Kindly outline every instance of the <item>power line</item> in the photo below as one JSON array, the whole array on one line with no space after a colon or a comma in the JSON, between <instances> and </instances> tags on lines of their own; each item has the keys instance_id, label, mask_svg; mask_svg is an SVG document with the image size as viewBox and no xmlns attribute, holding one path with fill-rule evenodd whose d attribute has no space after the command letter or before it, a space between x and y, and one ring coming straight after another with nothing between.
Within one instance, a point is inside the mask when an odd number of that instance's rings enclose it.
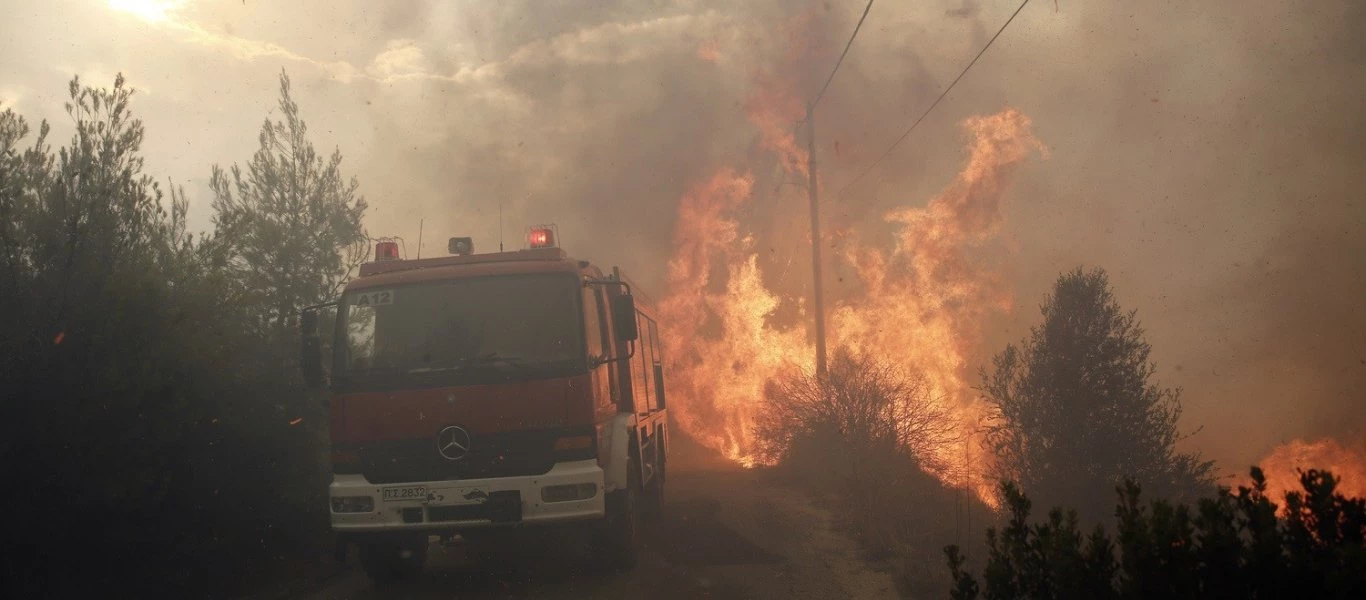
<instances>
[{"instance_id":1,"label":"power line","mask_svg":"<svg viewBox=\"0 0 1366 600\"><path fill-rule=\"evenodd\" d=\"M837 195L837 199L842 199L846 192L881 163L935 108L983 55L1028 3L1030 0L1023 0L1018 7L995 34L958 75L908 129L904 132L872 163L841 189Z\"/></svg>"},{"instance_id":2,"label":"power line","mask_svg":"<svg viewBox=\"0 0 1366 600\"><path fill-rule=\"evenodd\" d=\"M840 56L822 88L811 104L813 110L819 103L842 63L870 10L874 0L869 0L852 34Z\"/></svg>"}]
</instances>

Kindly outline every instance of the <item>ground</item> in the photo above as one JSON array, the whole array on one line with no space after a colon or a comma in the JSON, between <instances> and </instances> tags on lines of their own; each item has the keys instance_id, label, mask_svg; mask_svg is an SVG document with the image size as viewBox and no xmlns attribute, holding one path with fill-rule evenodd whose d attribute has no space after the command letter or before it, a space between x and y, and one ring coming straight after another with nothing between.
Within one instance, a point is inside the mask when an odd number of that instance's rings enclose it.
<instances>
[{"instance_id":1,"label":"ground","mask_svg":"<svg viewBox=\"0 0 1366 600\"><path fill-rule=\"evenodd\" d=\"M359 569L354 559L317 581L298 581L289 589L255 597L345 600L472 597L513 598L644 598L659 600L675 598L889 598L898 596L890 572L861 558L857 545L842 532L830 510L817 505L805 492L783 485L767 471L742 468L695 448L676 443L670 468L666 512L663 521L651 526L639 564L633 571L622 573L600 572L588 561L586 547L562 536L533 538L504 560L476 561L458 541L450 546L432 545L424 574L410 581L377 588Z\"/></svg>"}]
</instances>

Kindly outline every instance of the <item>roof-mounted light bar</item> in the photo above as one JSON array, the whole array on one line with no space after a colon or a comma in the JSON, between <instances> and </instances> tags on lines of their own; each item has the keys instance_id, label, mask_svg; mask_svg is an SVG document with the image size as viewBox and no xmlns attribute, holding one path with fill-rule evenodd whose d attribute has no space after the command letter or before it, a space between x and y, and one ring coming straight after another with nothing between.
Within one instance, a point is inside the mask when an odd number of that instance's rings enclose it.
<instances>
[{"instance_id":1,"label":"roof-mounted light bar","mask_svg":"<svg viewBox=\"0 0 1366 600\"><path fill-rule=\"evenodd\" d=\"M448 240L448 250L450 254L463 256L473 254L473 245L471 237L453 237Z\"/></svg>"},{"instance_id":2,"label":"roof-mounted light bar","mask_svg":"<svg viewBox=\"0 0 1366 600\"><path fill-rule=\"evenodd\" d=\"M376 243L375 250L375 262L386 261L399 260L399 247L397 241L382 239Z\"/></svg>"},{"instance_id":3,"label":"roof-mounted light bar","mask_svg":"<svg viewBox=\"0 0 1366 600\"><path fill-rule=\"evenodd\" d=\"M537 225L528 228L527 238L529 247L533 249L558 247L558 235L557 226L553 224Z\"/></svg>"}]
</instances>

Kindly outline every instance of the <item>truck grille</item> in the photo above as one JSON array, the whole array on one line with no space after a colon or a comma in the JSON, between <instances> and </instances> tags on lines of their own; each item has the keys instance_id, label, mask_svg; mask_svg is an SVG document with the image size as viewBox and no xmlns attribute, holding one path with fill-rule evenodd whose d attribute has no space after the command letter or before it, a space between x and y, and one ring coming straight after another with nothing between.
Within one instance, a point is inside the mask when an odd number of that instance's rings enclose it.
<instances>
[{"instance_id":1,"label":"truck grille","mask_svg":"<svg viewBox=\"0 0 1366 600\"><path fill-rule=\"evenodd\" d=\"M361 463L362 473L369 482L379 484L425 481L438 481L539 475L548 472L555 464L554 443L563 432L559 430L530 430L524 431L477 434L471 434L471 451L464 459L451 461L438 454L435 437L427 438L365 443L357 448Z\"/></svg>"}]
</instances>

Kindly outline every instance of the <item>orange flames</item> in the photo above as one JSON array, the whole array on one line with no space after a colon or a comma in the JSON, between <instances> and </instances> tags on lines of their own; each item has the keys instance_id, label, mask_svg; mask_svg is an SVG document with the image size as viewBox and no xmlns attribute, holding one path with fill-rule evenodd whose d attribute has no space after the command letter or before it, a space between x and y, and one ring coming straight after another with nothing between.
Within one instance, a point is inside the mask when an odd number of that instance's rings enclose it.
<instances>
[{"instance_id":1,"label":"orange flames","mask_svg":"<svg viewBox=\"0 0 1366 600\"><path fill-rule=\"evenodd\" d=\"M761 400L764 383L787 369L812 367L811 351L802 330L776 329L766 321L780 300L763 286L750 236L742 236L734 213L751 196L753 177L725 169L686 195L680 203L675 238L675 256L669 266L670 293L660 307L666 329L664 355L670 359L677 401L674 405L679 424L699 441L744 464L753 464L751 431ZM724 290L712 291L712 268L718 262L725 266ZM702 336L710 328L714 335Z\"/></svg>"},{"instance_id":2,"label":"orange flames","mask_svg":"<svg viewBox=\"0 0 1366 600\"><path fill-rule=\"evenodd\" d=\"M895 230L895 242L888 248L862 242L856 234L842 234L832 260L845 262L858 277L858 290L828 301L829 347L846 346L859 353L873 353L927 377L936 400L955 414L964 436L974 440L979 407L971 388L969 359L977 355L983 317L1007 308L1011 296L1000 275L980 255L997 240L1001 226L1001 203L1010 175L1033 151L1042 149L1030 132L1030 120L1018 111L1008 109L994 115L970 118L963 123L969 138L967 163L945 190L922 206L912 197L883 217ZM756 462L752 429L766 382L786 373L814 369L814 346L806 324L810 319L802 293L784 294L767 286L752 229L763 231L762 223L747 228L740 218L755 194L755 175L727 168L694 186L680 201L675 232L675 253L669 267L669 292L660 307L668 333L664 338L677 400L673 405L680 426L701 442L748 466ZM762 74L743 108L758 134L758 147L773 154L788 176L805 175L806 152L797 145L792 126L805 112L790 80ZM963 485L966 469L963 446L940 448L924 462L943 466L936 474L952 485ZM992 494L979 476L972 479L984 500ZM975 472L983 466L980 458L973 458ZM800 318L778 319L778 311Z\"/></svg>"},{"instance_id":3,"label":"orange flames","mask_svg":"<svg viewBox=\"0 0 1366 600\"><path fill-rule=\"evenodd\" d=\"M1034 150L1042 148L1030 132L1030 120L1017 110L1007 109L997 114L967 119L963 124L971 136L969 161L952 183L923 207L904 207L889 212L884 218L897 226L894 247L885 250L850 243L843 257L853 265L864 285L864 296L841 303L832 316L834 343L897 360L907 369L925 374L935 399L959 417L965 436L975 443L980 406L972 392L968 360L978 353L983 319L991 313L1010 309L1010 294L999 274L978 258L978 251L998 237L1002 219L1000 205L1009 175ZM946 466L939 475L954 483L965 480L968 464L961 447L938 449L935 456L922 457L927 464ZM975 476L983 498L991 495L991 484Z\"/></svg>"},{"instance_id":4,"label":"orange flames","mask_svg":"<svg viewBox=\"0 0 1366 600\"><path fill-rule=\"evenodd\" d=\"M1316 469L1330 471L1339 481L1338 492L1349 497L1366 497L1366 444L1360 443L1355 447L1344 446L1329 437L1313 442L1295 440L1275 448L1259 463L1267 479L1267 497L1284 507L1284 493L1291 491L1303 491L1299 481L1299 470Z\"/></svg>"}]
</instances>

